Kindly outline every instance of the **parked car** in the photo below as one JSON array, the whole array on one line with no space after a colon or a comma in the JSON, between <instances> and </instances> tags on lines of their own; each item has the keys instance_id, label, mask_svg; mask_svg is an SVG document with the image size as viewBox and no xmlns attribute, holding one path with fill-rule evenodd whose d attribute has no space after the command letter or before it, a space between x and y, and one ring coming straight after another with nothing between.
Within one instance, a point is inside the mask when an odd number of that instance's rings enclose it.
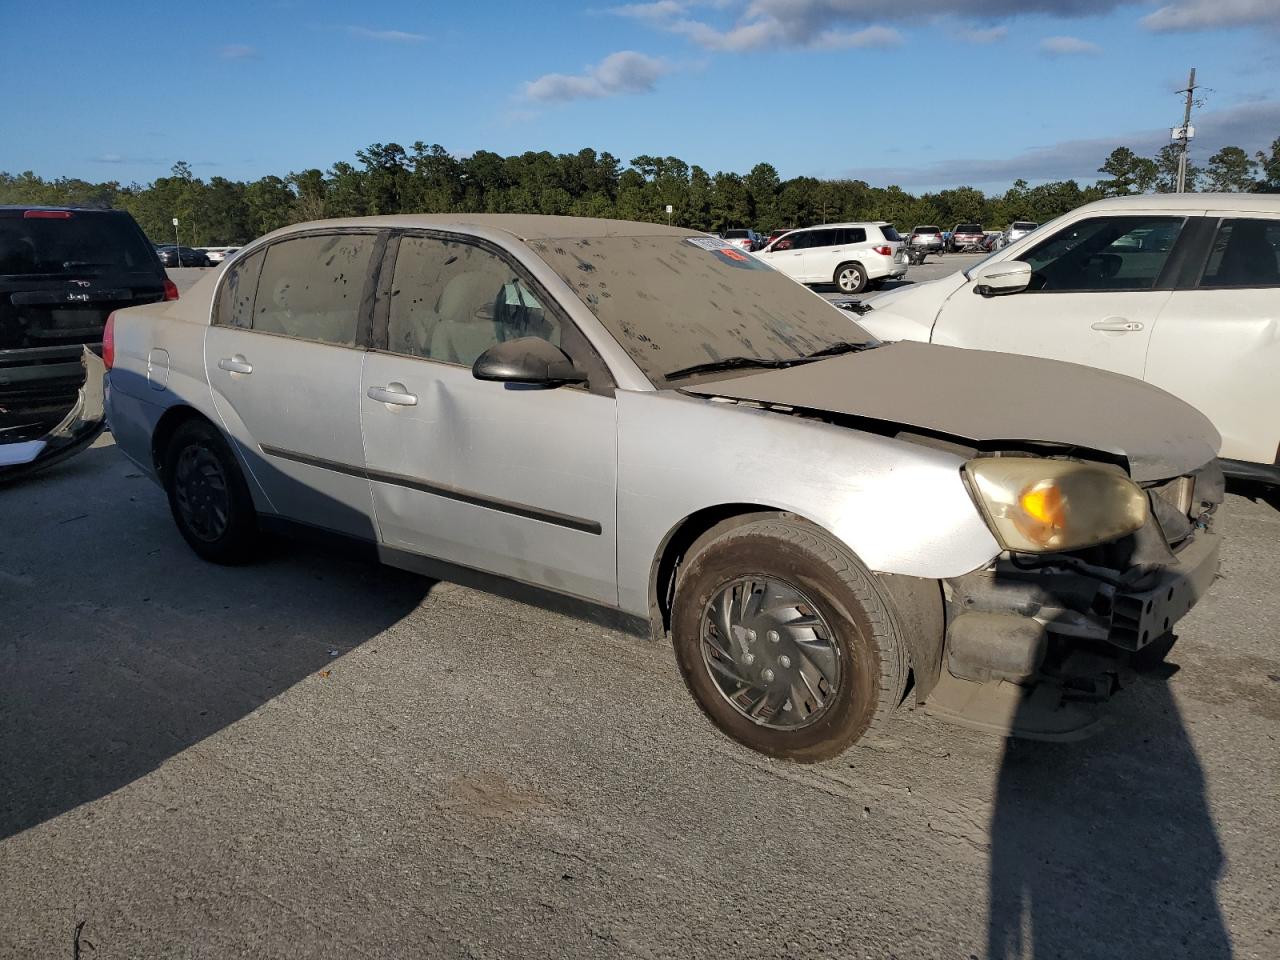
<instances>
[{"instance_id":1,"label":"parked car","mask_svg":"<svg viewBox=\"0 0 1280 960\"><path fill-rule=\"evenodd\" d=\"M1002 235L1004 244L1007 245L1021 239L1039 227L1038 223L1030 221L1013 221L1006 228Z\"/></svg>"},{"instance_id":2,"label":"parked car","mask_svg":"<svg viewBox=\"0 0 1280 960\"><path fill-rule=\"evenodd\" d=\"M943 233L939 227L931 225L915 226L909 237L909 244L913 247L921 248L928 252L943 253L945 248L945 239Z\"/></svg>"},{"instance_id":3,"label":"parked car","mask_svg":"<svg viewBox=\"0 0 1280 960\"><path fill-rule=\"evenodd\" d=\"M758 257L799 282L811 284L835 284L844 294L858 293L870 286L877 287L887 280L905 277L908 267L901 238L892 225L884 222L868 222L824 225L792 231L772 242Z\"/></svg>"},{"instance_id":4,"label":"parked car","mask_svg":"<svg viewBox=\"0 0 1280 960\"><path fill-rule=\"evenodd\" d=\"M216 246L201 248L199 251L204 253L211 265L222 262L239 248L234 246Z\"/></svg>"},{"instance_id":5,"label":"parked car","mask_svg":"<svg viewBox=\"0 0 1280 960\"><path fill-rule=\"evenodd\" d=\"M386 563L554 604L656 638L671 637L686 684L706 715L730 737L773 756L811 761L837 754L890 716L907 689L937 715L987 728L1055 739L1086 733L1135 652L1157 645L1215 578L1219 545L1211 514L1222 495L1213 426L1187 405L1138 381L1049 361L912 344L880 345L842 311L726 241L665 225L560 217L470 214L385 216L293 225L254 242L176 303L119 310L108 323L108 418L119 449L165 489L178 530L198 555L217 563L253 559L264 530L329 531L346 543L366 543Z\"/></svg>"},{"instance_id":6,"label":"parked car","mask_svg":"<svg viewBox=\"0 0 1280 960\"><path fill-rule=\"evenodd\" d=\"M722 237L732 244L748 252L753 252L763 247L763 241L760 235L751 229L728 229L723 232Z\"/></svg>"},{"instance_id":7,"label":"parked car","mask_svg":"<svg viewBox=\"0 0 1280 960\"><path fill-rule=\"evenodd\" d=\"M948 251L953 253L964 252L980 252L986 250L986 238L983 225L975 223L960 223L951 231L948 243Z\"/></svg>"},{"instance_id":8,"label":"parked car","mask_svg":"<svg viewBox=\"0 0 1280 960\"><path fill-rule=\"evenodd\" d=\"M68 207L0 206L0 481L9 480L73 454L93 441L103 428L102 365L99 356L106 317L114 308L178 297L145 236L128 212Z\"/></svg>"},{"instance_id":9,"label":"parked car","mask_svg":"<svg viewBox=\"0 0 1280 960\"><path fill-rule=\"evenodd\" d=\"M1036 230L965 272L880 297L861 322L886 341L907 339L1072 361L1146 380L1202 409L1220 432L1226 474L1280 484L1280 339L1263 333L1275 326L1280 288L1280 197L1248 194L1189 194L1113 198L1086 205Z\"/></svg>"},{"instance_id":10,"label":"parked car","mask_svg":"<svg viewBox=\"0 0 1280 960\"><path fill-rule=\"evenodd\" d=\"M183 246L166 245L159 247L156 251L161 263L167 267L207 267L211 265L209 258L203 251Z\"/></svg>"}]
</instances>

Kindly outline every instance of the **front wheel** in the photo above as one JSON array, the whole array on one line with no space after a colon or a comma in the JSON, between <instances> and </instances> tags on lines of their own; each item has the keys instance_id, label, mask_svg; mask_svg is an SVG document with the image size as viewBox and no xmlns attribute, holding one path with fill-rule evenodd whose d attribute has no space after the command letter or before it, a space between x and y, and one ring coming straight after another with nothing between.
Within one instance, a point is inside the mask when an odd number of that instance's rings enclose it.
<instances>
[{"instance_id":1,"label":"front wheel","mask_svg":"<svg viewBox=\"0 0 1280 960\"><path fill-rule=\"evenodd\" d=\"M165 451L163 479L172 514L182 536L197 554L208 561L224 564L242 563L251 558L257 543L257 519L250 492L233 452L219 431L206 421L193 419L179 425Z\"/></svg>"},{"instance_id":2,"label":"front wheel","mask_svg":"<svg viewBox=\"0 0 1280 960\"><path fill-rule=\"evenodd\" d=\"M837 756L890 714L902 698L907 670L905 648L890 607L871 574L848 550L820 529L792 518L757 520L706 535L691 549L691 558L679 575L672 615L672 633L681 674L702 710L722 732L748 747L771 756L809 763Z\"/></svg>"},{"instance_id":3,"label":"front wheel","mask_svg":"<svg viewBox=\"0 0 1280 960\"><path fill-rule=\"evenodd\" d=\"M861 292L867 285L867 274L863 267L856 263L842 264L837 270L834 277L834 281L841 291L847 294L855 294Z\"/></svg>"}]
</instances>

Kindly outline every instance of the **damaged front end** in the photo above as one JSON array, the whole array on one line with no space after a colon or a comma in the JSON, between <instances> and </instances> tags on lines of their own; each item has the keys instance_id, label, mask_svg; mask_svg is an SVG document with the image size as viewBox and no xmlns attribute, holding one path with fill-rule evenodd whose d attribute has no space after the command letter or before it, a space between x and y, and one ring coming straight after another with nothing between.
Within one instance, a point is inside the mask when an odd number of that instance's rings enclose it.
<instances>
[{"instance_id":1,"label":"damaged front end","mask_svg":"<svg viewBox=\"0 0 1280 960\"><path fill-rule=\"evenodd\" d=\"M86 345L77 352L59 347L42 349L0 350L0 483L8 482L69 457L93 442L105 428L104 389L105 368L102 360Z\"/></svg>"},{"instance_id":2,"label":"damaged front end","mask_svg":"<svg viewBox=\"0 0 1280 960\"><path fill-rule=\"evenodd\" d=\"M1089 735L1102 723L1096 707L1129 682L1141 668L1157 663L1174 643L1173 628L1212 585L1218 570L1219 537L1212 529L1213 515L1224 496L1223 473L1215 461L1177 478L1141 484L1148 508L1142 526L1122 538L1083 549L1031 554L1005 550L985 568L943 582L947 606L946 653L940 680L925 702L929 714L978 729L1034 739L1069 740Z\"/></svg>"}]
</instances>

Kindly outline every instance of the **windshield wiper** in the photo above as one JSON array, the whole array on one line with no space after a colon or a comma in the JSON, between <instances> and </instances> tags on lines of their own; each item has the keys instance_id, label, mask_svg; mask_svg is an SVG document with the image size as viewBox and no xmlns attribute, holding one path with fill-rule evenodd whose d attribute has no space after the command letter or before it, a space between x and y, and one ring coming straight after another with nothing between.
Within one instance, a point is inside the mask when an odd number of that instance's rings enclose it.
<instances>
[{"instance_id":1,"label":"windshield wiper","mask_svg":"<svg viewBox=\"0 0 1280 960\"><path fill-rule=\"evenodd\" d=\"M802 362L804 358L776 359L742 356L733 356L687 366L668 372L664 375L667 380L677 379L701 373L748 367L771 368L785 367L797 362Z\"/></svg>"},{"instance_id":2,"label":"windshield wiper","mask_svg":"<svg viewBox=\"0 0 1280 960\"><path fill-rule=\"evenodd\" d=\"M804 356L803 360L813 360L872 349L881 345L879 341L866 341L862 342L839 342Z\"/></svg>"}]
</instances>

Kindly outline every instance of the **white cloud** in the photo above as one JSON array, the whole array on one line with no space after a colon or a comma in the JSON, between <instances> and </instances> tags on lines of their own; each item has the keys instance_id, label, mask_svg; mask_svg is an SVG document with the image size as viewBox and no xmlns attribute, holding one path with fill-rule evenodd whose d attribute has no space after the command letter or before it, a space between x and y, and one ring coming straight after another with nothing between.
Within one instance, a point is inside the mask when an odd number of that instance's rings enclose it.
<instances>
[{"instance_id":1,"label":"white cloud","mask_svg":"<svg viewBox=\"0 0 1280 960\"><path fill-rule=\"evenodd\" d=\"M1255 25L1269 25L1280 26L1280 0L1176 0L1161 7L1142 19L1143 27L1156 32L1202 30Z\"/></svg>"},{"instance_id":2,"label":"white cloud","mask_svg":"<svg viewBox=\"0 0 1280 960\"><path fill-rule=\"evenodd\" d=\"M95 162L116 164L124 162L126 158L122 155L115 153L105 153L93 158Z\"/></svg>"},{"instance_id":3,"label":"white cloud","mask_svg":"<svg viewBox=\"0 0 1280 960\"><path fill-rule=\"evenodd\" d=\"M1095 43L1071 36L1054 36L1043 39L1038 46L1042 52L1052 57L1084 55L1096 55L1102 52L1102 48Z\"/></svg>"},{"instance_id":4,"label":"white cloud","mask_svg":"<svg viewBox=\"0 0 1280 960\"><path fill-rule=\"evenodd\" d=\"M1141 156L1152 156L1169 141L1169 126L1084 139L1066 140L991 159L949 157L924 166L868 168L844 172L874 184L897 184L907 189L932 189L966 184L980 187L1005 186L1020 178L1033 182L1070 179L1091 182L1099 177L1097 170L1116 146L1128 146ZM1196 150L1207 157L1223 145L1238 145L1250 154L1269 145L1280 125L1280 100L1242 103L1229 108L1196 114Z\"/></svg>"},{"instance_id":5,"label":"white cloud","mask_svg":"<svg viewBox=\"0 0 1280 960\"><path fill-rule=\"evenodd\" d=\"M958 36L962 39L975 44L990 44L1005 39L1008 33L1008 28L1004 26L996 26L989 28L965 28L958 31Z\"/></svg>"},{"instance_id":6,"label":"white cloud","mask_svg":"<svg viewBox=\"0 0 1280 960\"><path fill-rule=\"evenodd\" d=\"M352 25L345 28L348 34L358 37L386 42L403 43L419 43L426 39L425 35L398 30L384 29L374 29L366 27Z\"/></svg>"},{"instance_id":7,"label":"white cloud","mask_svg":"<svg viewBox=\"0 0 1280 960\"><path fill-rule=\"evenodd\" d=\"M530 100L548 102L562 102L580 99L595 99L622 94L651 92L660 77L673 69L666 61L632 51L618 51L604 58L600 63L586 68L579 74L547 74L525 84L524 95Z\"/></svg>"},{"instance_id":8,"label":"white cloud","mask_svg":"<svg viewBox=\"0 0 1280 960\"><path fill-rule=\"evenodd\" d=\"M233 60L244 59L254 59L258 57L258 51L254 48L250 46L242 44L230 44L220 48L218 52L218 56L223 59L229 59Z\"/></svg>"}]
</instances>

